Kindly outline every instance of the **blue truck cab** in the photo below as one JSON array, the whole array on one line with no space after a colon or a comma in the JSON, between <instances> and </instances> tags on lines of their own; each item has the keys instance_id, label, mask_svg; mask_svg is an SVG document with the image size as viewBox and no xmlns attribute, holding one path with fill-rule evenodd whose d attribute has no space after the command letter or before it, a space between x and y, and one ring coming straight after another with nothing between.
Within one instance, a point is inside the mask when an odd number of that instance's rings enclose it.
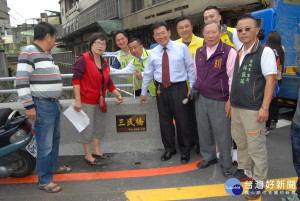
<instances>
[{"instance_id":1,"label":"blue truck cab","mask_svg":"<svg viewBox=\"0 0 300 201\"><path fill-rule=\"evenodd\" d=\"M296 67L297 48L300 48L300 0L274 0L273 4L273 8L270 8L253 12L252 16L256 18L258 22L258 26L265 31L265 39L261 42L265 43L267 35L271 31L277 31L280 35L282 39L282 44L285 50L285 56L284 67L283 72L284 72L278 96L280 101L291 105L295 105L298 98L298 84L299 76L296 75L297 65Z\"/></svg>"}]
</instances>

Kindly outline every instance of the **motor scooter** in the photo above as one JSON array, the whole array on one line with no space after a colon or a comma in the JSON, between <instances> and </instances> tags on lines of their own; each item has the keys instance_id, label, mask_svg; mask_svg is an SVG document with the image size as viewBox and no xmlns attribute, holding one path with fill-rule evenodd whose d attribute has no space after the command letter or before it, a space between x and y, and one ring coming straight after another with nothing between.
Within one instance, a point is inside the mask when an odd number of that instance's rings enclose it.
<instances>
[{"instance_id":1,"label":"motor scooter","mask_svg":"<svg viewBox=\"0 0 300 201\"><path fill-rule=\"evenodd\" d=\"M24 115L21 115L18 111L8 108L0 109L0 178L8 177L8 176L17 178L22 177L28 176L35 170L36 162L36 142L34 136L34 131L32 125Z\"/></svg>"}]
</instances>

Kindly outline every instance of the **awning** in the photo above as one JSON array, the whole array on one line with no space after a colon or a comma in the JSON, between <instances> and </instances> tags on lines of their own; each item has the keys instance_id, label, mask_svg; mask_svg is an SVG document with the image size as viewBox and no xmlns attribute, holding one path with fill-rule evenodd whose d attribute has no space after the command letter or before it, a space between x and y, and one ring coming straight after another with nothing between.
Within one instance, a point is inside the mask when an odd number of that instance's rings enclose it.
<instances>
[{"instance_id":1,"label":"awning","mask_svg":"<svg viewBox=\"0 0 300 201\"><path fill-rule=\"evenodd\" d=\"M108 34L112 33L114 31L122 29L122 24L121 20L99 20L101 21L97 21L98 25Z\"/></svg>"},{"instance_id":2,"label":"awning","mask_svg":"<svg viewBox=\"0 0 300 201\"><path fill-rule=\"evenodd\" d=\"M26 36L34 36L34 30L27 30L29 31L25 31L21 32L21 35Z\"/></svg>"}]
</instances>

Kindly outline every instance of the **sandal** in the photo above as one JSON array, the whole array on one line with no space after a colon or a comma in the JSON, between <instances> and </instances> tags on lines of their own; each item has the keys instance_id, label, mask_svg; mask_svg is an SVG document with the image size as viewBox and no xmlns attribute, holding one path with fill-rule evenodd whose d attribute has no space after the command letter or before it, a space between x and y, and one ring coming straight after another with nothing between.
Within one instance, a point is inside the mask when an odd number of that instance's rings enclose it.
<instances>
[{"instance_id":1,"label":"sandal","mask_svg":"<svg viewBox=\"0 0 300 201\"><path fill-rule=\"evenodd\" d=\"M68 173L72 171L72 168L67 166L61 166L61 167L55 170L53 170L53 174L61 174Z\"/></svg>"},{"instance_id":2,"label":"sandal","mask_svg":"<svg viewBox=\"0 0 300 201\"><path fill-rule=\"evenodd\" d=\"M103 162L102 162L99 160L95 159L94 161L90 161L84 158L84 162L87 164L91 165L92 166L103 166L107 164Z\"/></svg>"},{"instance_id":3,"label":"sandal","mask_svg":"<svg viewBox=\"0 0 300 201\"><path fill-rule=\"evenodd\" d=\"M110 159L108 158L110 157L106 154L104 153L101 155L93 154L91 155L95 158L98 158L106 160Z\"/></svg>"},{"instance_id":4,"label":"sandal","mask_svg":"<svg viewBox=\"0 0 300 201\"><path fill-rule=\"evenodd\" d=\"M51 183L51 182L47 184L41 184L39 183L37 184L39 189L42 190L43 190L48 193L55 193L59 192L63 190L61 186L60 186L55 183L52 183L54 184L50 186L49 184ZM58 190L55 190L55 188L56 188L59 187Z\"/></svg>"}]
</instances>

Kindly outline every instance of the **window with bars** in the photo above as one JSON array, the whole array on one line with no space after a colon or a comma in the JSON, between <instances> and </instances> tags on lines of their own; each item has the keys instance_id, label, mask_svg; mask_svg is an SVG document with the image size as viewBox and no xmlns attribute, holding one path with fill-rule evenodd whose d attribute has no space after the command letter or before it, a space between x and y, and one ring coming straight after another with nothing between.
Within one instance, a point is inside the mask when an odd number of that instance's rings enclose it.
<instances>
[{"instance_id":1,"label":"window with bars","mask_svg":"<svg viewBox=\"0 0 300 201\"><path fill-rule=\"evenodd\" d=\"M144 6L143 5L144 1L142 0L132 0L132 13L136 12L142 9L143 9Z\"/></svg>"},{"instance_id":2,"label":"window with bars","mask_svg":"<svg viewBox=\"0 0 300 201\"><path fill-rule=\"evenodd\" d=\"M167 0L152 0L152 5L154 5L165 1Z\"/></svg>"}]
</instances>

